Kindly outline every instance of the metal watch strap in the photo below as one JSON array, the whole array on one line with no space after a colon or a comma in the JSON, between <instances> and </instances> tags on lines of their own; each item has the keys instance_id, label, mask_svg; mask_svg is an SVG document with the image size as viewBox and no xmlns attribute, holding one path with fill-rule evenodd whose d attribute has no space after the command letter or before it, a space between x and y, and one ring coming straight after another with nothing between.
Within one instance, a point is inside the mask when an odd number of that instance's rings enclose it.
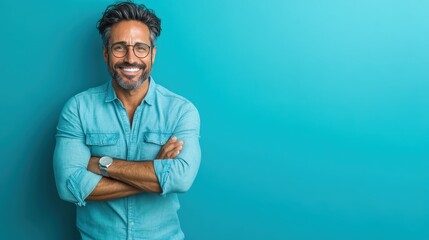
<instances>
[{"instance_id":1,"label":"metal watch strap","mask_svg":"<svg viewBox=\"0 0 429 240\"><path fill-rule=\"evenodd\" d=\"M109 177L107 170L107 167L100 165L99 164L99 168L101 172L102 176Z\"/></svg>"},{"instance_id":2,"label":"metal watch strap","mask_svg":"<svg viewBox=\"0 0 429 240\"><path fill-rule=\"evenodd\" d=\"M99 168L102 175L106 177L109 177L107 170L108 167L112 165L113 161L113 159L112 158L108 156L104 156L99 159Z\"/></svg>"}]
</instances>

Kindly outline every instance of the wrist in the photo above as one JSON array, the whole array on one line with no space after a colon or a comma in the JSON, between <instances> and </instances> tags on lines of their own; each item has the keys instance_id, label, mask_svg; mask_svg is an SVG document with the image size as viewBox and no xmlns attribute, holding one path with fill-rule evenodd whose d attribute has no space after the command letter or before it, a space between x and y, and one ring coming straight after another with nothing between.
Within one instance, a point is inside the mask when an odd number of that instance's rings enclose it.
<instances>
[{"instance_id":1,"label":"wrist","mask_svg":"<svg viewBox=\"0 0 429 240\"><path fill-rule=\"evenodd\" d=\"M107 156L102 156L98 161L98 167L99 171L102 176L109 177L108 170L108 169L113 163L113 159L111 157Z\"/></svg>"},{"instance_id":2,"label":"wrist","mask_svg":"<svg viewBox=\"0 0 429 240\"><path fill-rule=\"evenodd\" d=\"M89 161L88 163L87 170L91 172L96 174L101 175L101 173L99 167L99 162L98 164L100 157L91 156Z\"/></svg>"}]
</instances>

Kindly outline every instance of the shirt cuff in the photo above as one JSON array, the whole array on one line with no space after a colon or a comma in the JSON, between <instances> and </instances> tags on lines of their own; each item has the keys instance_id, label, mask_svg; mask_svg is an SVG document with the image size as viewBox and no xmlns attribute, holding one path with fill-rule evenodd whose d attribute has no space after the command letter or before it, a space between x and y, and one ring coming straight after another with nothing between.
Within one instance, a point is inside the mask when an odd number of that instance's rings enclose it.
<instances>
[{"instance_id":1,"label":"shirt cuff","mask_svg":"<svg viewBox=\"0 0 429 240\"><path fill-rule=\"evenodd\" d=\"M158 179L159 183L160 186L162 190L161 195L164 195L168 193L169 192L169 188L167 183L170 174L169 173L171 165L171 159L167 159L163 160L154 160L154 167L155 173Z\"/></svg>"},{"instance_id":2,"label":"shirt cuff","mask_svg":"<svg viewBox=\"0 0 429 240\"><path fill-rule=\"evenodd\" d=\"M77 201L75 204L79 206L83 206L87 205L85 200L90 194L94 189L100 180L101 180L102 176L88 171L86 169L82 169L76 171L71 175L67 181L67 187L70 191Z\"/></svg>"}]
</instances>

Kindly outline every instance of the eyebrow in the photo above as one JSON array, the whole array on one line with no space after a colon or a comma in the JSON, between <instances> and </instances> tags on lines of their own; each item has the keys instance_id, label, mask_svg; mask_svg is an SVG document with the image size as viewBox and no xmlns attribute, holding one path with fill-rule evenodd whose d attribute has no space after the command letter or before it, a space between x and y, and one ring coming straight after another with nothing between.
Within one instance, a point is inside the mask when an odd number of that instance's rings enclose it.
<instances>
[{"instance_id":1,"label":"eyebrow","mask_svg":"<svg viewBox=\"0 0 429 240\"><path fill-rule=\"evenodd\" d=\"M129 45L126 41L118 41L120 42L116 42L112 43L112 45L116 44L120 44ZM149 46L151 45L144 42L135 42L134 46L136 44L145 44Z\"/></svg>"}]
</instances>

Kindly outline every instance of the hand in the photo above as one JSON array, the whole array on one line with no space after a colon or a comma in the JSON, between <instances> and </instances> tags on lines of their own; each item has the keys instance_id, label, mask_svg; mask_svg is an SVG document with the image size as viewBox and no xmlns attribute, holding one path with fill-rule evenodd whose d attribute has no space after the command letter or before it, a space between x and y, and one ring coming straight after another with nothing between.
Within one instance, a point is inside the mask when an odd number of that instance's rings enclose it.
<instances>
[{"instance_id":1,"label":"hand","mask_svg":"<svg viewBox=\"0 0 429 240\"><path fill-rule=\"evenodd\" d=\"M169 159L177 157L182 149L184 142L182 141L177 141L177 137L173 136L174 137L170 138L166 144L162 146L156 157L156 159Z\"/></svg>"}]
</instances>

